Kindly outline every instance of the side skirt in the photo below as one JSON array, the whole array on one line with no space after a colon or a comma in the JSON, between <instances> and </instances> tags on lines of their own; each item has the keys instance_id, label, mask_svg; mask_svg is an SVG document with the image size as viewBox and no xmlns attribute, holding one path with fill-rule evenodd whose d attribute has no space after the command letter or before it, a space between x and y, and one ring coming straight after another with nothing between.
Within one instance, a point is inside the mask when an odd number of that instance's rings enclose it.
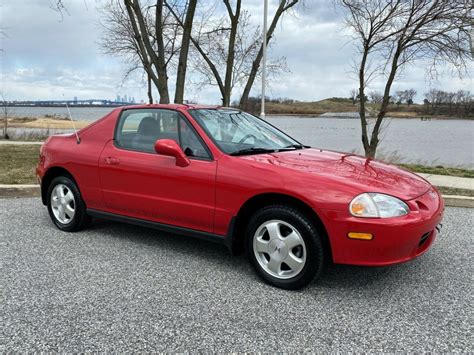
<instances>
[{"instance_id":1,"label":"side skirt","mask_svg":"<svg viewBox=\"0 0 474 355\"><path fill-rule=\"evenodd\" d=\"M126 216L101 211L92 209L87 209L87 214L92 217L130 224L137 225L143 227L154 229L173 234L176 234L206 240L228 246L227 238L224 236L206 232L175 226Z\"/></svg>"}]
</instances>

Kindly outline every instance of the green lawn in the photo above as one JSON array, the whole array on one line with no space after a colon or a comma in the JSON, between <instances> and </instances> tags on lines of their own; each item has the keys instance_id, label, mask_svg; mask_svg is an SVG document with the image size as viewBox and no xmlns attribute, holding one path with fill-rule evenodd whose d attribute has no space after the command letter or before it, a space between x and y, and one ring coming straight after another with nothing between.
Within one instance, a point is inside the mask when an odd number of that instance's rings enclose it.
<instances>
[{"instance_id":1,"label":"green lawn","mask_svg":"<svg viewBox=\"0 0 474 355\"><path fill-rule=\"evenodd\" d=\"M37 182L35 175L35 169L38 162L40 145L0 145L0 184L36 184Z\"/></svg>"}]
</instances>

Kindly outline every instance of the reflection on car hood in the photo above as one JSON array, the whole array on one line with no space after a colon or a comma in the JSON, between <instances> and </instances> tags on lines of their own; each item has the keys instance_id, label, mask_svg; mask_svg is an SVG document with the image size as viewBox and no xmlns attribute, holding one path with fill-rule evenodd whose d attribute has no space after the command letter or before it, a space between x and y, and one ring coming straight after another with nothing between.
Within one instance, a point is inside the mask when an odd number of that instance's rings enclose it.
<instances>
[{"instance_id":1,"label":"reflection on car hood","mask_svg":"<svg viewBox=\"0 0 474 355\"><path fill-rule=\"evenodd\" d=\"M313 149L296 150L269 154L262 154L247 156L243 158L253 160L257 162L275 165L284 168L312 174L320 177L338 181L344 184L356 187L362 191L371 192L380 192L396 196L406 200L412 199L421 195L427 191L430 187L429 183L417 175L394 166L355 155L311 148Z\"/></svg>"}]
</instances>

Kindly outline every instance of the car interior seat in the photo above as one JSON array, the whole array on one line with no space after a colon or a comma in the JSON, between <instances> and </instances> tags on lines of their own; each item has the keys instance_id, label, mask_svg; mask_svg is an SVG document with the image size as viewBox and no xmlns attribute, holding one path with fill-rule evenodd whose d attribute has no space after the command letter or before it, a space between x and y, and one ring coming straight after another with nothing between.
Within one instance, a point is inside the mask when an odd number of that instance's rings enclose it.
<instances>
[{"instance_id":1,"label":"car interior seat","mask_svg":"<svg viewBox=\"0 0 474 355\"><path fill-rule=\"evenodd\" d=\"M149 116L142 119L139 124L137 132L135 136L132 141L132 147L139 150L154 152L154 145L157 139L160 139L160 135L161 131L159 122L152 117Z\"/></svg>"}]
</instances>

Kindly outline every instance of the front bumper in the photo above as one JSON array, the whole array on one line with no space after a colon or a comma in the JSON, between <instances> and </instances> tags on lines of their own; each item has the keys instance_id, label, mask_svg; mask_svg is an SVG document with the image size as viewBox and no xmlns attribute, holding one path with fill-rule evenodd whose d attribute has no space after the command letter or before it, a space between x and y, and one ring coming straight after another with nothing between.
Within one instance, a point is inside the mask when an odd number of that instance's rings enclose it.
<instances>
[{"instance_id":1,"label":"front bumper","mask_svg":"<svg viewBox=\"0 0 474 355\"><path fill-rule=\"evenodd\" d=\"M433 188L421 196L409 201L404 201L410 206L410 212L407 216L392 218L360 218L354 217L347 211L324 211L324 217L327 221L325 224L329 235L334 263L373 266L383 266L405 262L422 254L428 250L436 238L438 232L437 227L442 221L444 209L444 203L438 192ZM347 238L348 232L370 233L374 236L372 240L356 240Z\"/></svg>"}]
</instances>

